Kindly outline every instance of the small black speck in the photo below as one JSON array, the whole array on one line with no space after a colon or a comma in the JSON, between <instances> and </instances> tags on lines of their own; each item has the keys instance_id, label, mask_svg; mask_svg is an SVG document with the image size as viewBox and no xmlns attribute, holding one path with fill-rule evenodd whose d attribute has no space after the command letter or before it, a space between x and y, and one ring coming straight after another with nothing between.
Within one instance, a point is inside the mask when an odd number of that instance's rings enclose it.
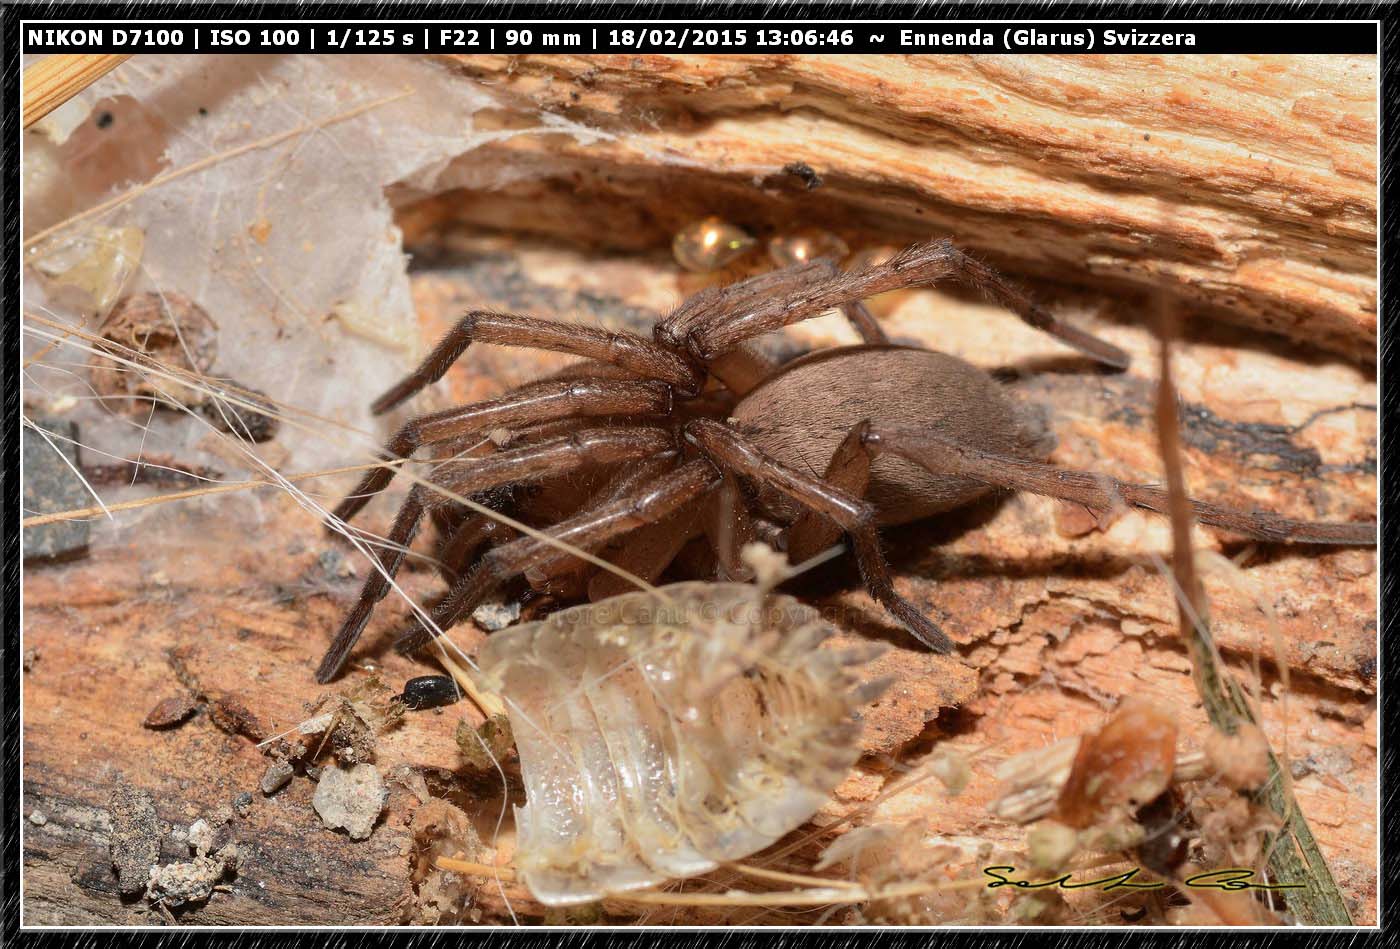
<instances>
[{"instance_id":1,"label":"small black speck","mask_svg":"<svg viewBox=\"0 0 1400 949\"><path fill-rule=\"evenodd\" d=\"M95 121L96 126L100 129L105 129L111 126L114 122L114 115L109 111L104 111L97 114Z\"/></svg>"},{"instance_id":2,"label":"small black speck","mask_svg":"<svg viewBox=\"0 0 1400 949\"><path fill-rule=\"evenodd\" d=\"M784 172L801 180L807 190L813 190L821 186L823 180L812 167L801 161L787 164L784 168Z\"/></svg>"},{"instance_id":3,"label":"small black speck","mask_svg":"<svg viewBox=\"0 0 1400 949\"><path fill-rule=\"evenodd\" d=\"M1150 141L1150 134L1144 132L1143 136L1143 140L1146 141Z\"/></svg>"},{"instance_id":4,"label":"small black speck","mask_svg":"<svg viewBox=\"0 0 1400 949\"><path fill-rule=\"evenodd\" d=\"M198 108L198 113L202 116L206 116L209 114L207 108L202 106Z\"/></svg>"}]
</instances>

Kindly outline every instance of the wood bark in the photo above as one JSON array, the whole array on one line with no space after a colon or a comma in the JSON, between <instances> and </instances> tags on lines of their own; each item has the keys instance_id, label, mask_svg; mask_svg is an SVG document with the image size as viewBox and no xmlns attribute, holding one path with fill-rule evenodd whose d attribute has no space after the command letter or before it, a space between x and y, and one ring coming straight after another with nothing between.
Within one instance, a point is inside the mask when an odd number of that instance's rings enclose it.
<instances>
[{"instance_id":1,"label":"wood bark","mask_svg":"<svg viewBox=\"0 0 1400 949\"><path fill-rule=\"evenodd\" d=\"M503 129L535 128L465 158L459 179L464 191L437 205L437 215L630 250L665 245L687 221L716 212L764 236L808 222L835 229L853 244L947 236L1011 269L1090 288L1165 288L1196 312L1293 339L1363 364L1374 362L1376 337L1376 58L1372 56L1054 56L445 56L465 76L486 82L510 106L492 117Z\"/></svg>"}]
</instances>

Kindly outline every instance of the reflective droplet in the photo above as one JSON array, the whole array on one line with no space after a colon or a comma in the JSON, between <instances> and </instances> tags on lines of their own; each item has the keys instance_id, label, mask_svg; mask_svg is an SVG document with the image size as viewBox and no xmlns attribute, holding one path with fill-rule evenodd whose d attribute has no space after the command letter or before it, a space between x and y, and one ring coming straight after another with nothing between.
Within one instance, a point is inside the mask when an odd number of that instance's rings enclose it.
<instances>
[{"instance_id":1,"label":"reflective droplet","mask_svg":"<svg viewBox=\"0 0 1400 949\"><path fill-rule=\"evenodd\" d=\"M768 244L769 256L778 267L785 267L823 257L831 258L839 263L848 255L849 249L845 242L833 233L818 229L812 228L772 238Z\"/></svg>"},{"instance_id":2,"label":"reflective droplet","mask_svg":"<svg viewBox=\"0 0 1400 949\"><path fill-rule=\"evenodd\" d=\"M683 227L673 238L673 254L678 263L688 270L702 273L720 269L749 251L756 243L755 239L740 228L716 217L708 217Z\"/></svg>"}]
</instances>

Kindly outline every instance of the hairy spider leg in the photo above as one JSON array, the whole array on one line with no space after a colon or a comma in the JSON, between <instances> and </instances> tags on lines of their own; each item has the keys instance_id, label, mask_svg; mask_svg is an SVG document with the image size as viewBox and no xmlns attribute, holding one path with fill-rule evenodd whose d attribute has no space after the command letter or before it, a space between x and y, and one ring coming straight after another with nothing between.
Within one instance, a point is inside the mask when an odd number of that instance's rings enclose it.
<instances>
[{"instance_id":1,"label":"hairy spider leg","mask_svg":"<svg viewBox=\"0 0 1400 949\"><path fill-rule=\"evenodd\" d=\"M519 533L513 528L485 514L473 514L454 530L449 533L440 545L436 555L439 562L439 573L448 584L455 583L474 560L477 553L485 546L498 546L517 537Z\"/></svg>"},{"instance_id":2,"label":"hairy spider leg","mask_svg":"<svg viewBox=\"0 0 1400 949\"><path fill-rule=\"evenodd\" d=\"M438 571L449 587L475 564L475 557L483 546L498 546L519 536L519 532L498 518L466 508L435 506L429 510L441 540L436 554ZM652 423L654 418L632 416L566 417L510 429L506 441L491 443L489 447L494 451L536 444L576 432L588 427L624 427ZM649 472L654 475L675 465L674 458L659 456L660 465L654 468L650 459L629 467L615 478L614 482L636 483ZM482 446L478 433L440 443L436 447L440 451L434 458L439 462ZM510 512L498 506L507 499L498 496L503 490L508 492L511 485L504 485L478 494L473 500L495 511ZM593 504L601 497L601 493L588 501Z\"/></svg>"},{"instance_id":3,"label":"hairy spider leg","mask_svg":"<svg viewBox=\"0 0 1400 949\"><path fill-rule=\"evenodd\" d=\"M1029 325L1058 338L1066 344L1113 368L1126 369L1130 359L1123 350L1060 320L1029 297L1027 293L984 264L955 247L950 240L943 239L908 248L886 262L856 271L839 273L792 296L772 296L747 306L712 306L689 324L685 337L687 350L695 361L705 363L746 340L886 291L930 285L948 277L976 288L989 299L1011 310Z\"/></svg>"},{"instance_id":4,"label":"hairy spider leg","mask_svg":"<svg viewBox=\"0 0 1400 949\"><path fill-rule=\"evenodd\" d=\"M443 338L416 369L372 403L371 410L375 415L386 412L427 386L439 380L473 342L533 348L587 357L616 365L645 377L670 384L683 394L694 395L704 376L673 351L635 334L503 313L475 310L466 314Z\"/></svg>"},{"instance_id":5,"label":"hairy spider leg","mask_svg":"<svg viewBox=\"0 0 1400 949\"><path fill-rule=\"evenodd\" d=\"M657 324L654 335L658 342L673 348L684 347L691 333L717 319L747 311L768 301L790 297L829 282L840 275L836 262L829 258L817 258L758 275L727 286L707 288L690 297ZM860 300L852 300L838 305L866 344L878 345L890 342L879 323Z\"/></svg>"},{"instance_id":6,"label":"hairy spider leg","mask_svg":"<svg viewBox=\"0 0 1400 949\"><path fill-rule=\"evenodd\" d=\"M872 427L865 435L864 442L874 453L889 452L913 462L934 473L961 476L992 485L1076 502L1092 510L1105 511L1124 505L1166 515L1171 512L1167 491L1147 485L1124 482L1102 474L1062 468L976 449L930 433ZM1244 511L1197 500L1189 501L1198 521L1249 537L1271 542L1376 546L1375 522L1331 522L1294 520L1269 511Z\"/></svg>"},{"instance_id":7,"label":"hairy spider leg","mask_svg":"<svg viewBox=\"0 0 1400 949\"><path fill-rule=\"evenodd\" d=\"M774 488L801 504L818 511L838 524L851 539L859 570L870 593L918 639L939 654L951 652L955 646L942 630L911 603L897 594L878 539L876 510L871 504L779 462L724 425L707 419L698 419L686 424L685 436L717 465Z\"/></svg>"},{"instance_id":8,"label":"hairy spider leg","mask_svg":"<svg viewBox=\"0 0 1400 949\"><path fill-rule=\"evenodd\" d=\"M415 485L400 508L387 538L390 549L388 558L379 560L378 568L372 566L355 604L343 619L341 627L321 661L316 672L316 682L324 684L330 681L339 673L368 620L375 606L387 593L391 587L391 579L396 576L421 523L425 509L423 502L425 491L422 485Z\"/></svg>"},{"instance_id":9,"label":"hairy spider leg","mask_svg":"<svg viewBox=\"0 0 1400 949\"><path fill-rule=\"evenodd\" d=\"M626 466L584 502L573 514L579 514L632 495L640 488L674 470L680 463L680 452L665 452ZM579 557L563 555L540 568L531 570L527 576L531 588L543 593L548 585L564 577L586 571L596 566L593 562Z\"/></svg>"},{"instance_id":10,"label":"hairy spider leg","mask_svg":"<svg viewBox=\"0 0 1400 949\"><path fill-rule=\"evenodd\" d=\"M654 583L672 563L689 542L704 535L703 522L709 505L690 505L653 523L640 527L625 537L620 550L607 556L609 562L649 583ZM588 600L597 602L612 596L633 592L635 584L627 578L609 571L599 570L590 578L587 588Z\"/></svg>"},{"instance_id":11,"label":"hairy spider leg","mask_svg":"<svg viewBox=\"0 0 1400 949\"><path fill-rule=\"evenodd\" d=\"M870 453L863 441L869 426L867 421L855 426L837 447L823 477L823 481L856 497L864 497L869 486L871 460ZM787 549L789 558L794 564L803 562L834 544L840 537L841 529L828 518L815 510L809 508L801 513L787 533Z\"/></svg>"},{"instance_id":12,"label":"hairy spider leg","mask_svg":"<svg viewBox=\"0 0 1400 949\"><path fill-rule=\"evenodd\" d=\"M416 484L397 515L389 539L396 549L383 571L371 570L356 604L349 612L316 672L317 681L324 684L337 676L362 632L374 605L386 594L426 510L444 501L431 487L437 485L460 495L469 495L502 484L525 481L586 466L645 458L676 448L672 433L659 428L594 429L481 458L452 460L439 464L428 484Z\"/></svg>"},{"instance_id":13,"label":"hairy spider leg","mask_svg":"<svg viewBox=\"0 0 1400 949\"><path fill-rule=\"evenodd\" d=\"M626 414L670 414L672 403L671 389L664 383L651 381L608 380L555 380L532 385L497 398L424 415L406 422L389 440L380 457L385 462L406 458L419 448L500 427L526 425L567 417L581 418ZM358 485L337 507L332 516L346 523L366 505L371 497L385 488L395 475L395 466L381 465L369 470Z\"/></svg>"},{"instance_id":14,"label":"hairy spider leg","mask_svg":"<svg viewBox=\"0 0 1400 949\"><path fill-rule=\"evenodd\" d=\"M547 532L549 540L562 541L580 549L593 550L614 538L672 514L717 486L721 476L709 462L698 458L624 496L561 521ZM488 552L468 576L461 581L431 611L430 618L437 629L447 629L475 609L503 582L532 568L546 573L573 554L561 550L544 538L525 537ZM398 647L405 650L420 648L432 639L429 631L416 616L411 626L398 641Z\"/></svg>"}]
</instances>

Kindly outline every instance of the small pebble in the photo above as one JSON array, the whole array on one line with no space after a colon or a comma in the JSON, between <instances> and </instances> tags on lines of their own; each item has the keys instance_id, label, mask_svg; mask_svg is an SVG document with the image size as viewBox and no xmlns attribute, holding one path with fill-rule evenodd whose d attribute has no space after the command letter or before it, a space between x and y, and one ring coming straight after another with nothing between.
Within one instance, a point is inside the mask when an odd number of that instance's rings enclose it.
<instances>
[{"instance_id":1,"label":"small pebble","mask_svg":"<svg viewBox=\"0 0 1400 949\"><path fill-rule=\"evenodd\" d=\"M325 825L332 829L345 829L353 840L368 839L387 801L388 791L376 767L370 764L360 764L348 769L329 766L323 768L313 798L313 806Z\"/></svg>"},{"instance_id":2,"label":"small pebble","mask_svg":"<svg viewBox=\"0 0 1400 949\"><path fill-rule=\"evenodd\" d=\"M91 503L91 497L81 477L77 474L79 430L74 422L38 416L32 423L48 435L26 425L21 436L24 473L22 505L26 513L41 514L63 511ZM84 555L89 544L90 522L79 518L23 528L23 555L26 562L33 560L60 560Z\"/></svg>"},{"instance_id":3,"label":"small pebble","mask_svg":"<svg viewBox=\"0 0 1400 949\"><path fill-rule=\"evenodd\" d=\"M47 816L41 810L35 809L31 811L28 819L34 826L44 826L48 821Z\"/></svg>"},{"instance_id":4,"label":"small pebble","mask_svg":"<svg viewBox=\"0 0 1400 949\"><path fill-rule=\"evenodd\" d=\"M521 605L518 601L508 604L499 603L485 603L477 607L472 616L473 621L483 630L489 632L495 632L505 628L515 622L521 614Z\"/></svg>"},{"instance_id":5,"label":"small pebble","mask_svg":"<svg viewBox=\"0 0 1400 949\"><path fill-rule=\"evenodd\" d=\"M201 818L191 824L188 830L188 844L201 856L208 854L213 849L214 837L214 831L205 819Z\"/></svg>"},{"instance_id":6,"label":"small pebble","mask_svg":"<svg viewBox=\"0 0 1400 949\"><path fill-rule=\"evenodd\" d=\"M253 801L253 795L249 792L242 792L233 799L232 805L235 812L240 816L246 815Z\"/></svg>"},{"instance_id":7,"label":"small pebble","mask_svg":"<svg viewBox=\"0 0 1400 949\"><path fill-rule=\"evenodd\" d=\"M286 785L294 774L294 767L286 761L274 761L267 769L259 783L260 789L264 795L271 795Z\"/></svg>"}]
</instances>

